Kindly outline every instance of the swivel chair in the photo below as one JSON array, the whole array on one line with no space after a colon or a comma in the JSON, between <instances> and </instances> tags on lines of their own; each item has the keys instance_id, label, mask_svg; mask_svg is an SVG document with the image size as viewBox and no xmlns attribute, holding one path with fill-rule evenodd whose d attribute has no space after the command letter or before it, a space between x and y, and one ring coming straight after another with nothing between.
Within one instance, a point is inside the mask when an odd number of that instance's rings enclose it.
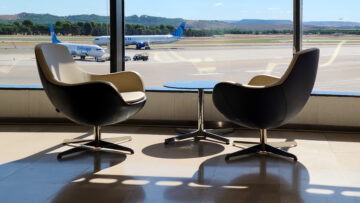
<instances>
[{"instance_id":1,"label":"swivel chair","mask_svg":"<svg viewBox=\"0 0 360 203\"><path fill-rule=\"evenodd\" d=\"M48 97L57 110L63 113L66 117L75 122L84 125L93 126L95 138L89 140L81 139L65 140L63 144L76 147L58 154L58 159L60 159L65 155L88 150L99 150L124 151L134 153L132 149L110 142L113 141L130 141L132 137L128 137L105 139L101 140L101 126L109 125L125 121L142 109L146 101L146 97L143 83L140 76L135 72L127 71L104 75L97 75L88 73L79 68L66 47L62 45L56 44L43 43L36 46L35 51L37 66L42 85Z\"/></svg>"},{"instance_id":2,"label":"swivel chair","mask_svg":"<svg viewBox=\"0 0 360 203\"><path fill-rule=\"evenodd\" d=\"M300 112L308 100L314 85L317 72L320 51L316 48L312 48L296 53L293 58L291 63L283 76L279 78L267 75L258 75L251 79L248 85L244 85L233 82L223 82L219 83L214 87L213 96L213 101L218 110L227 118L238 125L260 130L260 143L256 145L227 155L225 159L228 160L233 157L248 154L263 152L268 152L292 158L296 161L297 157L290 153L275 147L267 143L267 129L276 128L286 123Z\"/></svg>"}]
</instances>

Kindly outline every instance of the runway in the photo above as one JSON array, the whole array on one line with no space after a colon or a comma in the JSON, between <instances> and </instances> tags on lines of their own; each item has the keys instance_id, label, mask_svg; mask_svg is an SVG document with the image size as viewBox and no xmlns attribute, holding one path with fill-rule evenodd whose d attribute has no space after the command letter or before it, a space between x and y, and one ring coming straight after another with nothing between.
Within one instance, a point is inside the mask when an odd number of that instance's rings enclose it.
<instances>
[{"instance_id":1,"label":"runway","mask_svg":"<svg viewBox=\"0 0 360 203\"><path fill-rule=\"evenodd\" d=\"M125 55L132 57L138 53L145 53L149 55L149 61L127 61L124 69L140 72L147 87L162 87L163 83L178 81L201 80L232 81L246 84L254 75L265 74L281 76L289 65L292 57L292 49L291 36L267 38L267 41L263 39L256 41L252 38L251 40L229 38L189 38L178 43L163 45L153 45L151 50L136 50L132 47L126 48ZM320 48L321 54L318 74L314 90L333 91L360 92L360 37L355 36L340 38L331 37L323 38L314 36L305 38L304 48L315 47ZM42 40L15 41L15 46L10 39L0 39L0 84L15 85L40 85L38 76L33 48L37 42L47 42ZM85 61L76 60L80 67L87 71L100 74L109 73L110 62L98 63L89 58ZM82 41L80 38L75 41Z\"/></svg>"}]
</instances>

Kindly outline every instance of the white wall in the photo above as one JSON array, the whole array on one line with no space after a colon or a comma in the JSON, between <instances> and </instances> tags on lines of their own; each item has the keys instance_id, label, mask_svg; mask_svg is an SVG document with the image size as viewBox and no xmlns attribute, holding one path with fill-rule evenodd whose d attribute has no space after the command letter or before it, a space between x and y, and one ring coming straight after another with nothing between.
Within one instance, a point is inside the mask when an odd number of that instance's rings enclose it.
<instances>
[{"instance_id":1,"label":"white wall","mask_svg":"<svg viewBox=\"0 0 360 203\"><path fill-rule=\"evenodd\" d=\"M303 111L290 123L293 124L328 125L356 127L360 127L360 97L319 96L311 96ZM147 92L148 101L142 111L136 115L133 119L148 120L161 120L184 121L197 121L197 104L198 98L197 93L167 92ZM9 118L61 118L64 116L60 113L57 113L43 90L0 90L0 118L4 119ZM205 120L208 121L227 121L216 109L212 101L211 94L205 94Z\"/></svg>"}]
</instances>

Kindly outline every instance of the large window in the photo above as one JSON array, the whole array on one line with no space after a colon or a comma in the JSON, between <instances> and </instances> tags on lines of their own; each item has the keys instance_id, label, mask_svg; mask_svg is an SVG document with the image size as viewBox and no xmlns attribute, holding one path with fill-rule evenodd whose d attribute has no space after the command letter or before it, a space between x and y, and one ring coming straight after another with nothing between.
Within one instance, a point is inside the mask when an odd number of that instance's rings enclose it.
<instances>
[{"instance_id":1,"label":"large window","mask_svg":"<svg viewBox=\"0 0 360 203\"><path fill-rule=\"evenodd\" d=\"M155 0L151 1L139 0L126 0L125 5L126 39L129 43L135 44L136 40L127 40L137 38L132 35L145 35L137 41L138 47L131 45L126 47L124 54L132 58L139 53L149 57L149 61L127 61L124 69L138 71L143 77L147 87L161 87L166 82L197 80L215 80L219 81L230 80L246 84L254 75L265 74L281 75L284 71L292 58L292 28L292 12L293 8L292 1L267 1L263 0L251 1L237 1L233 0L219 1L175 1ZM155 37L146 39L146 35L171 35L182 22L186 22L183 38L173 43L158 44ZM145 49L148 45L151 49Z\"/></svg>"},{"instance_id":2,"label":"large window","mask_svg":"<svg viewBox=\"0 0 360 203\"><path fill-rule=\"evenodd\" d=\"M304 24L304 33L303 42L304 48L311 47L316 47L320 48L320 61L317 79L315 86L315 90L335 91L360 92L360 14L358 10L360 6L360 1L354 0L335 1L321 0L314 1L308 0L304 0L303 18Z\"/></svg>"},{"instance_id":3,"label":"large window","mask_svg":"<svg viewBox=\"0 0 360 203\"><path fill-rule=\"evenodd\" d=\"M82 69L96 73L109 73L109 62L96 62L94 57L90 54L85 53L88 49L87 45L93 45L93 41L97 35L109 35L109 0L99 0L95 1L79 0L75 1L65 0L54 3L42 0L34 0L30 1L20 0L15 1L2 1L0 8L0 85L40 85L34 53L34 48L37 43L50 43L52 40L49 29L49 22L53 26L58 39L65 43L78 44L78 53L73 57ZM81 59L80 52L81 46L85 46L83 54L84 59ZM102 57L105 59L109 56L107 49Z\"/></svg>"},{"instance_id":4,"label":"large window","mask_svg":"<svg viewBox=\"0 0 360 203\"><path fill-rule=\"evenodd\" d=\"M254 75L263 74L282 75L292 58L293 34L293 1L283 0L275 0L237 1L233 0L207 1L125 0L125 24L126 40L130 45L125 47L126 59L132 59L125 62L125 70L133 70L139 72L143 77L147 87L159 87L168 82L191 80L215 80L219 81L230 80L246 84ZM40 85L33 50L36 43L51 42L48 23L52 24L60 41L76 44L94 45L93 41L96 37L109 35L109 0L91 1L82 0L76 1L65 0L53 5L42 0L26 1L4 1L0 7L0 85ZM360 15L357 10L360 4L357 0L330 1L321 0L317 1L303 0L303 31L303 48L319 47L321 51L320 64L315 90L360 92L360 61ZM110 61L97 62L95 57L87 56L84 60L78 54L74 58L81 68L94 73L110 73ZM105 53L101 58L105 60L110 58L108 47L104 44ZM183 33L175 31L182 22L186 22ZM134 56L139 54L139 60L134 61ZM142 56L148 57L147 61L142 60ZM150 35L159 35L156 37L147 37ZM180 38L172 37L173 33ZM134 35L141 35L137 39Z\"/></svg>"}]
</instances>

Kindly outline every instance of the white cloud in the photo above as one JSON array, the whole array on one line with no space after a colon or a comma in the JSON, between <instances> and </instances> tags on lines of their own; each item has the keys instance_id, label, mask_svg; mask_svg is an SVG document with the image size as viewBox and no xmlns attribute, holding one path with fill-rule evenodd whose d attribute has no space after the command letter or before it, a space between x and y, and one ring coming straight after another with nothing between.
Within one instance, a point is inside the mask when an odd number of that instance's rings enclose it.
<instances>
[{"instance_id":1,"label":"white cloud","mask_svg":"<svg viewBox=\"0 0 360 203\"><path fill-rule=\"evenodd\" d=\"M223 4L222 2L218 2L217 3L216 2L214 6L216 7L220 7L224 5Z\"/></svg>"},{"instance_id":2,"label":"white cloud","mask_svg":"<svg viewBox=\"0 0 360 203\"><path fill-rule=\"evenodd\" d=\"M280 8L267 8L267 10L271 11L276 10L280 10Z\"/></svg>"}]
</instances>

